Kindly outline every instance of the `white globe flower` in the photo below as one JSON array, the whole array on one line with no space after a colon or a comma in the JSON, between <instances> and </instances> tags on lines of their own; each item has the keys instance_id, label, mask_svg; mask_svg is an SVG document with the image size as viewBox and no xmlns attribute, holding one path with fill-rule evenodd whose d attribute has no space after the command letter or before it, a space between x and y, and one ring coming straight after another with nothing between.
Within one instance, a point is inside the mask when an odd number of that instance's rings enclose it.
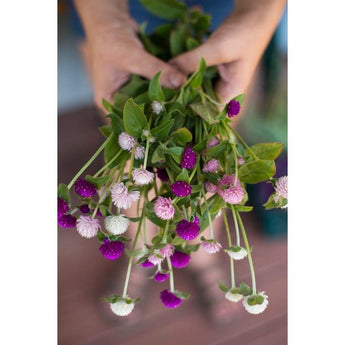
<instances>
[{"instance_id":1,"label":"white globe flower","mask_svg":"<svg viewBox=\"0 0 345 345\"><path fill-rule=\"evenodd\" d=\"M153 101L151 105L153 113L158 114L156 115L160 114L163 109L163 108L162 104L158 101Z\"/></svg>"},{"instance_id":2,"label":"white globe flower","mask_svg":"<svg viewBox=\"0 0 345 345\"><path fill-rule=\"evenodd\" d=\"M113 313L119 316L126 316L130 314L133 311L135 304L134 302L126 303L126 301L124 300L119 300L114 303L110 303L111 311L112 309Z\"/></svg>"},{"instance_id":3,"label":"white globe flower","mask_svg":"<svg viewBox=\"0 0 345 345\"><path fill-rule=\"evenodd\" d=\"M119 135L118 140L120 147L124 150L131 151L135 144L135 140L134 137L131 136L125 132L123 132Z\"/></svg>"},{"instance_id":4,"label":"white globe flower","mask_svg":"<svg viewBox=\"0 0 345 345\"><path fill-rule=\"evenodd\" d=\"M134 169L132 173L132 175L134 182L138 185L146 185L152 182L154 177L154 174L144 169Z\"/></svg>"},{"instance_id":5,"label":"white globe flower","mask_svg":"<svg viewBox=\"0 0 345 345\"><path fill-rule=\"evenodd\" d=\"M145 156L145 148L143 146L139 145L138 145L135 150L135 159L139 160L144 158Z\"/></svg>"},{"instance_id":6,"label":"white globe flower","mask_svg":"<svg viewBox=\"0 0 345 345\"><path fill-rule=\"evenodd\" d=\"M124 215L121 214L117 216L107 216L104 221L106 230L115 235L119 235L122 234L127 231L129 224L129 219L124 216Z\"/></svg>"},{"instance_id":7,"label":"white globe flower","mask_svg":"<svg viewBox=\"0 0 345 345\"><path fill-rule=\"evenodd\" d=\"M247 251L242 247L232 246L226 250L226 252L229 256L235 260L240 260L246 257L247 255Z\"/></svg>"},{"instance_id":8,"label":"white globe flower","mask_svg":"<svg viewBox=\"0 0 345 345\"><path fill-rule=\"evenodd\" d=\"M266 293L264 291L263 292L259 292L257 295L253 295L245 296L243 300L243 305L247 312L251 314L259 314L263 312L267 307L269 302L268 301L268 296L264 294Z\"/></svg>"},{"instance_id":9,"label":"white globe flower","mask_svg":"<svg viewBox=\"0 0 345 345\"><path fill-rule=\"evenodd\" d=\"M238 293L232 293L231 290L229 291L225 294L225 297L228 301L237 303L239 301L243 298L243 295Z\"/></svg>"}]
</instances>

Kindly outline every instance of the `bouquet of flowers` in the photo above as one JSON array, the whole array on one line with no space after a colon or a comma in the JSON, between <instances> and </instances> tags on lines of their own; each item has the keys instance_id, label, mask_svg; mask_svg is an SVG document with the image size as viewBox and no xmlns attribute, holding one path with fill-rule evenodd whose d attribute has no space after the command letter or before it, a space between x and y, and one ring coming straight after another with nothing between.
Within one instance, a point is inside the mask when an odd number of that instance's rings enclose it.
<instances>
[{"instance_id":1,"label":"bouquet of flowers","mask_svg":"<svg viewBox=\"0 0 345 345\"><path fill-rule=\"evenodd\" d=\"M83 238L96 238L100 243L100 253L106 260L115 260L125 253L128 257L128 266L122 294L117 291L106 299L115 315L124 316L130 314L139 298L127 294L133 264L149 267L155 266L154 280L160 282L169 281L169 286L161 291L160 298L166 308L177 308L189 295L175 288L174 269L187 266L193 252L204 250L207 254L223 253L229 256L230 268L230 286L218 281L227 301L236 302L241 300L248 313L257 314L263 312L267 306L269 297L257 289L252 255L241 213L251 211L253 207L246 205L248 199L245 184L253 184L265 181L274 185L275 191L264 206L268 209L287 206L287 176L275 178L275 160L282 151L282 143L261 143L249 147L231 124L232 118L239 114L244 101L244 95L239 95L226 104L221 104L212 87L218 76L216 67L206 67L205 61L201 58L199 67L179 90L173 90L161 87L158 72L151 81L133 75L130 81L117 92L112 103L102 100L111 123L100 128L105 140L88 162L81 168L68 185L62 183L58 187L58 224L63 228L75 228ZM210 17L198 11L186 8L184 4L173 0L166 1L142 0L145 7L154 14L172 22L158 27L149 36L145 32L145 24L141 26L139 37L148 51L166 61L182 52L195 48L209 32ZM248 259L251 276L251 285L235 282L235 261ZM217 216L223 217L227 243L220 243L215 236L212 223ZM83 176L84 172L103 151L105 165L94 174ZM155 234L150 234L151 241L147 241L146 220L155 225ZM127 238L126 232L131 222L136 228L134 238ZM136 217L127 217L124 210L136 207ZM226 213L227 208L232 213L233 226L229 225ZM74 190L77 201L72 205L70 192ZM142 248L137 247L139 236L143 239ZM199 236L199 243L191 244Z\"/></svg>"}]
</instances>

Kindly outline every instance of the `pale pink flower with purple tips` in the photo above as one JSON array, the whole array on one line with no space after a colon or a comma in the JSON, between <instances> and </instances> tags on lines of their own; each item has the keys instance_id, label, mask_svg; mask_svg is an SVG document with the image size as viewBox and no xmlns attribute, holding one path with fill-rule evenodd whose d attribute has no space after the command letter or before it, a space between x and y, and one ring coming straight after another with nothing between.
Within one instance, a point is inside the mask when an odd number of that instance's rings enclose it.
<instances>
[{"instance_id":1,"label":"pale pink flower with purple tips","mask_svg":"<svg viewBox=\"0 0 345 345\"><path fill-rule=\"evenodd\" d=\"M210 193L216 193L217 191L217 186L213 184L209 181L206 181L204 184L205 190Z\"/></svg>"},{"instance_id":2,"label":"pale pink flower with purple tips","mask_svg":"<svg viewBox=\"0 0 345 345\"><path fill-rule=\"evenodd\" d=\"M222 247L220 243L214 240L206 240L201 243L201 246L207 253L212 254L219 252Z\"/></svg>"},{"instance_id":3,"label":"pale pink flower with purple tips","mask_svg":"<svg viewBox=\"0 0 345 345\"><path fill-rule=\"evenodd\" d=\"M77 220L76 225L78 233L83 237L87 238L91 238L96 236L99 228L100 228L100 225L98 219L93 218L90 216L85 216L81 215Z\"/></svg>"},{"instance_id":4,"label":"pale pink flower with purple tips","mask_svg":"<svg viewBox=\"0 0 345 345\"><path fill-rule=\"evenodd\" d=\"M281 197L285 199L288 199L288 177L286 176L281 176L275 183L275 191L276 193L273 198L275 202L277 202L279 201L279 197Z\"/></svg>"},{"instance_id":5,"label":"pale pink flower with purple tips","mask_svg":"<svg viewBox=\"0 0 345 345\"><path fill-rule=\"evenodd\" d=\"M203 172L208 173L216 173L219 165L218 161L216 159L212 159L206 163L205 164L203 168Z\"/></svg>"},{"instance_id":6,"label":"pale pink flower with purple tips","mask_svg":"<svg viewBox=\"0 0 345 345\"><path fill-rule=\"evenodd\" d=\"M131 136L125 132L123 132L119 135L118 140L119 144L122 149L124 150L131 151L133 148L135 144L135 140L134 137Z\"/></svg>"},{"instance_id":7,"label":"pale pink flower with purple tips","mask_svg":"<svg viewBox=\"0 0 345 345\"><path fill-rule=\"evenodd\" d=\"M76 226L76 218L69 214L67 215L62 215L62 216L58 218L58 223L60 227L65 228L71 228Z\"/></svg>"},{"instance_id":8,"label":"pale pink flower with purple tips","mask_svg":"<svg viewBox=\"0 0 345 345\"><path fill-rule=\"evenodd\" d=\"M192 189L191 185L186 182L182 181L175 181L171 186L172 191L175 196L181 197L185 197L191 194Z\"/></svg>"},{"instance_id":9,"label":"pale pink flower with purple tips","mask_svg":"<svg viewBox=\"0 0 345 345\"><path fill-rule=\"evenodd\" d=\"M185 240L190 240L195 239L198 235L200 231L199 220L196 216L193 222L188 222L188 221L184 219L179 222L176 227L176 232L179 237Z\"/></svg>"},{"instance_id":10,"label":"pale pink flower with purple tips","mask_svg":"<svg viewBox=\"0 0 345 345\"><path fill-rule=\"evenodd\" d=\"M99 249L103 257L109 260L115 260L119 258L123 253L125 247L123 242L119 241L109 241L109 239L105 239L103 244L101 245Z\"/></svg>"},{"instance_id":11,"label":"pale pink flower with purple tips","mask_svg":"<svg viewBox=\"0 0 345 345\"><path fill-rule=\"evenodd\" d=\"M237 160L238 165L243 165L245 162L244 158L242 157L238 157Z\"/></svg>"},{"instance_id":12,"label":"pale pink flower with purple tips","mask_svg":"<svg viewBox=\"0 0 345 345\"><path fill-rule=\"evenodd\" d=\"M181 162L181 166L182 168L191 169L195 166L196 162L196 153L190 147L186 147L182 155Z\"/></svg>"},{"instance_id":13,"label":"pale pink flower with purple tips","mask_svg":"<svg viewBox=\"0 0 345 345\"><path fill-rule=\"evenodd\" d=\"M172 201L170 198L158 197L154 205L154 211L157 216L161 219L165 220L169 220L173 218L174 216L175 211L173 206Z\"/></svg>"},{"instance_id":14,"label":"pale pink flower with purple tips","mask_svg":"<svg viewBox=\"0 0 345 345\"><path fill-rule=\"evenodd\" d=\"M80 178L79 177L76 181L74 186L76 193L82 197L87 198L94 196L97 192L97 191L93 184L90 183L84 179Z\"/></svg>"},{"instance_id":15,"label":"pale pink flower with purple tips","mask_svg":"<svg viewBox=\"0 0 345 345\"><path fill-rule=\"evenodd\" d=\"M218 145L219 143L218 139L214 137L209 141L209 142L207 146L208 147L213 147Z\"/></svg>"},{"instance_id":16,"label":"pale pink flower with purple tips","mask_svg":"<svg viewBox=\"0 0 345 345\"><path fill-rule=\"evenodd\" d=\"M138 145L135 150L135 159L139 160L144 158L145 156L145 148L143 146L139 145Z\"/></svg>"},{"instance_id":17,"label":"pale pink flower with purple tips","mask_svg":"<svg viewBox=\"0 0 345 345\"><path fill-rule=\"evenodd\" d=\"M161 248L159 251L161 255L165 258L172 256L175 250L174 246L172 244L168 243L165 247Z\"/></svg>"},{"instance_id":18,"label":"pale pink flower with purple tips","mask_svg":"<svg viewBox=\"0 0 345 345\"><path fill-rule=\"evenodd\" d=\"M123 182L119 182L121 183L115 183L111 189L112 200L115 206L119 208L127 209L131 207L132 203L140 199L140 192L138 191L131 191L129 192L127 188Z\"/></svg>"},{"instance_id":19,"label":"pale pink flower with purple tips","mask_svg":"<svg viewBox=\"0 0 345 345\"><path fill-rule=\"evenodd\" d=\"M154 265L156 265L162 262L163 260L163 258L158 256L154 254L150 254L152 255L149 255L148 260L150 262Z\"/></svg>"},{"instance_id":20,"label":"pale pink flower with purple tips","mask_svg":"<svg viewBox=\"0 0 345 345\"><path fill-rule=\"evenodd\" d=\"M232 99L227 105L227 114L229 118L236 116L240 111L241 105L239 101Z\"/></svg>"},{"instance_id":21,"label":"pale pink flower with purple tips","mask_svg":"<svg viewBox=\"0 0 345 345\"><path fill-rule=\"evenodd\" d=\"M132 175L134 182L138 185L146 185L152 182L154 177L154 173L144 169L134 169L132 173Z\"/></svg>"},{"instance_id":22,"label":"pale pink flower with purple tips","mask_svg":"<svg viewBox=\"0 0 345 345\"><path fill-rule=\"evenodd\" d=\"M166 289L167 290L163 290L160 294L160 298L165 307L172 309L176 308L181 305L182 301L183 300L176 296L175 295L174 293L169 291Z\"/></svg>"},{"instance_id":23,"label":"pale pink flower with purple tips","mask_svg":"<svg viewBox=\"0 0 345 345\"><path fill-rule=\"evenodd\" d=\"M243 188L241 186L240 181L237 177L236 183L236 187L235 184L235 175L233 174L229 176L225 174L221 180L219 180L217 188L217 192L224 200L225 201L230 204L238 204L243 201L245 193Z\"/></svg>"},{"instance_id":24,"label":"pale pink flower with purple tips","mask_svg":"<svg viewBox=\"0 0 345 345\"><path fill-rule=\"evenodd\" d=\"M157 272L154 277L154 280L158 282L162 282L166 281L169 277L169 273L167 273Z\"/></svg>"}]
</instances>

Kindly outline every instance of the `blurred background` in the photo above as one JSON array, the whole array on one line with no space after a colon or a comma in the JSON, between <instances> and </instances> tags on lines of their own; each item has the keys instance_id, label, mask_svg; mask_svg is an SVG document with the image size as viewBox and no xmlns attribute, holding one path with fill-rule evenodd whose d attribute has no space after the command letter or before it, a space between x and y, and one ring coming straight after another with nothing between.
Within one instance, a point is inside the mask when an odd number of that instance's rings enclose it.
<instances>
[{"instance_id":1,"label":"blurred background","mask_svg":"<svg viewBox=\"0 0 345 345\"><path fill-rule=\"evenodd\" d=\"M204 345L280 345L287 344L287 246L286 242L287 224L287 212L283 210L265 211L262 206L272 191L271 185L262 183L254 187L249 185L250 203L256 210L244 218L250 243L254 248L254 263L259 287L263 287L269 297L270 304L265 313L259 316L249 315L243 310L234 310L234 318L222 325L217 325L209 319L205 305L200 302L202 293L188 270L177 270L176 277L180 290L190 292L193 296L176 310L165 310L159 299L160 283L149 282L149 288L145 289L139 321L123 322L112 314L107 303L101 302L100 298L113 293L118 277L122 281L124 260L109 263L99 255L97 241L84 240L73 230L58 229L58 261L59 345L91 345L162 344L166 345L180 343ZM101 124L97 109L93 105L92 87L85 71L78 47L83 38L83 31L72 1L60 0L58 4L58 163L59 182L68 182L96 150L102 141L102 137L97 128ZM277 177L287 174L287 15L286 11L261 61L250 89L247 93L246 113L238 127L248 143L277 141L284 143L284 151L277 163ZM240 280L249 281L248 265L241 262L237 270ZM213 24L217 24L227 12L221 11L213 12ZM227 274L228 260L224 256L222 263ZM94 165L95 172L102 164L101 158ZM134 9L138 1L130 1ZM137 20L142 21L140 15Z\"/></svg>"}]
</instances>

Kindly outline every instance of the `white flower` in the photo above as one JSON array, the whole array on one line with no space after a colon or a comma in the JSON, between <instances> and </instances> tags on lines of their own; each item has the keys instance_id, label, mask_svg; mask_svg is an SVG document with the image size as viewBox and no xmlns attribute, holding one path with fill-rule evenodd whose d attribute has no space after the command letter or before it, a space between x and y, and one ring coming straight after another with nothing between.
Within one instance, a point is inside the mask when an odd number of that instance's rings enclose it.
<instances>
[{"instance_id":1,"label":"white flower","mask_svg":"<svg viewBox=\"0 0 345 345\"><path fill-rule=\"evenodd\" d=\"M158 101L153 101L151 105L153 113L158 114L160 114L163 109L163 108L162 104Z\"/></svg>"},{"instance_id":2,"label":"white flower","mask_svg":"<svg viewBox=\"0 0 345 345\"><path fill-rule=\"evenodd\" d=\"M135 150L135 159L143 159L145 156L145 148L143 146L139 145L138 145Z\"/></svg>"},{"instance_id":3,"label":"white flower","mask_svg":"<svg viewBox=\"0 0 345 345\"><path fill-rule=\"evenodd\" d=\"M226 252L229 256L235 260L240 260L246 257L247 255L247 251L242 247L232 246L226 250Z\"/></svg>"},{"instance_id":4,"label":"white flower","mask_svg":"<svg viewBox=\"0 0 345 345\"><path fill-rule=\"evenodd\" d=\"M112 200L115 206L119 208L127 209L131 207L132 203L136 201L140 198L140 192L138 191L134 191L128 192L128 190L126 186L125 186L123 182L119 183L115 183L111 189Z\"/></svg>"},{"instance_id":5,"label":"white flower","mask_svg":"<svg viewBox=\"0 0 345 345\"><path fill-rule=\"evenodd\" d=\"M135 139L131 136L125 132L123 132L119 135L118 140L119 144L122 149L124 150L131 151L135 144Z\"/></svg>"},{"instance_id":6,"label":"white flower","mask_svg":"<svg viewBox=\"0 0 345 345\"><path fill-rule=\"evenodd\" d=\"M143 130L143 134L145 137L149 137L150 135L150 131L148 130Z\"/></svg>"},{"instance_id":7,"label":"white flower","mask_svg":"<svg viewBox=\"0 0 345 345\"><path fill-rule=\"evenodd\" d=\"M90 216L85 216L81 215L77 220L76 223L76 227L79 234L83 237L87 238L91 238L97 235L98 229L100 226L98 219L95 219Z\"/></svg>"},{"instance_id":8,"label":"white flower","mask_svg":"<svg viewBox=\"0 0 345 345\"><path fill-rule=\"evenodd\" d=\"M243 298L243 295L238 293L232 293L231 290L229 291L225 294L225 298L229 301L237 303L239 301Z\"/></svg>"},{"instance_id":9,"label":"white flower","mask_svg":"<svg viewBox=\"0 0 345 345\"><path fill-rule=\"evenodd\" d=\"M266 292L262 291L264 292L260 292L256 295L245 296L243 300L243 305L247 312L251 314L259 314L263 312L267 307L268 303L268 296L264 294ZM261 299L261 303L259 303L260 301Z\"/></svg>"},{"instance_id":10,"label":"white flower","mask_svg":"<svg viewBox=\"0 0 345 345\"><path fill-rule=\"evenodd\" d=\"M119 235L124 233L128 229L129 223L129 219L124 216L124 215L121 214L117 216L107 216L104 221L106 230L110 232L115 235Z\"/></svg>"},{"instance_id":11,"label":"white flower","mask_svg":"<svg viewBox=\"0 0 345 345\"><path fill-rule=\"evenodd\" d=\"M279 201L279 197L281 197L285 199L288 199L288 177L286 176L282 176L276 181L275 186L275 190L276 192L273 198L276 203Z\"/></svg>"},{"instance_id":12,"label":"white flower","mask_svg":"<svg viewBox=\"0 0 345 345\"><path fill-rule=\"evenodd\" d=\"M114 303L110 303L111 310L117 315L120 316L126 316L130 314L133 311L135 304L134 302L126 303L126 301L124 300L119 300Z\"/></svg>"},{"instance_id":13,"label":"white flower","mask_svg":"<svg viewBox=\"0 0 345 345\"><path fill-rule=\"evenodd\" d=\"M163 260L163 258L159 257L154 254L152 254L148 257L148 261L155 265L156 265L162 262Z\"/></svg>"},{"instance_id":14,"label":"white flower","mask_svg":"<svg viewBox=\"0 0 345 345\"><path fill-rule=\"evenodd\" d=\"M203 241L201 244L202 247L207 253L212 254L219 252L219 251L222 247L220 243L216 241L209 240L207 241Z\"/></svg>"},{"instance_id":15,"label":"white flower","mask_svg":"<svg viewBox=\"0 0 345 345\"><path fill-rule=\"evenodd\" d=\"M144 169L134 169L132 173L132 175L134 182L138 185L146 185L152 182L154 177L154 174Z\"/></svg>"}]
</instances>

